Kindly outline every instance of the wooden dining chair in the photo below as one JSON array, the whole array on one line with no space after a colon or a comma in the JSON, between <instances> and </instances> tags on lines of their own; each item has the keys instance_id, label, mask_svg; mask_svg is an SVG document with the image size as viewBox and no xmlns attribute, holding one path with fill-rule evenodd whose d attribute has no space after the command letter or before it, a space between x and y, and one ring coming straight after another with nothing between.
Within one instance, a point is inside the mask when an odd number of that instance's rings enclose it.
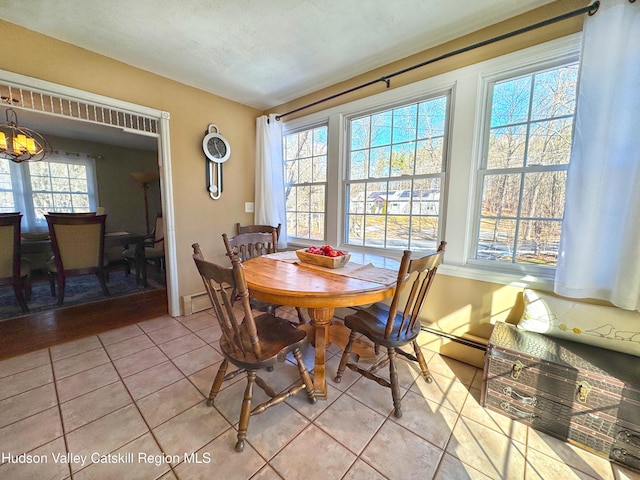
<instances>
[{"instance_id":1,"label":"wooden dining chair","mask_svg":"<svg viewBox=\"0 0 640 480\"><path fill-rule=\"evenodd\" d=\"M416 339L420 332L419 314L435 277L436 271L443 259L446 242L442 241L436 253L412 260L410 251L404 251L398 273L396 289L390 305L380 302L359 310L354 314L345 317L344 324L351 330L348 342L343 352L335 379L336 383L340 382L346 366L367 378L375 381L380 385L391 389L394 408L394 415L398 418L402 416L399 384L395 360L397 353L417 363L427 384L432 382L428 367ZM377 346L387 347L387 354L367 370L348 362L352 346L358 333L364 335ZM389 366L390 382L375 373L388 364ZM400 348L410 344L413 348L415 356Z\"/></svg>"},{"instance_id":2,"label":"wooden dining chair","mask_svg":"<svg viewBox=\"0 0 640 480\"><path fill-rule=\"evenodd\" d=\"M30 262L26 259L22 259L20 254L21 236L21 223L22 215L19 213L0 213L0 285L12 285L16 299L23 312L28 312L27 300L29 302L31 295L31 273Z\"/></svg>"},{"instance_id":3,"label":"wooden dining chair","mask_svg":"<svg viewBox=\"0 0 640 480\"><path fill-rule=\"evenodd\" d=\"M253 225L241 226L240 223L236 223L237 235L253 233L271 233L275 227L276 232L276 240L274 250L273 254L276 252L281 230L281 223L274 227L270 225ZM302 325L303 324L307 323L305 318L300 307L296 307L295 306L298 318L298 323Z\"/></svg>"},{"instance_id":4,"label":"wooden dining chair","mask_svg":"<svg viewBox=\"0 0 640 480\"><path fill-rule=\"evenodd\" d=\"M95 274L98 278L100 285L105 296L110 296L106 283L106 269L104 259L104 239L106 215L67 215L47 214L46 218L52 243L53 257L47 264L52 297L56 295L56 282L58 289L57 293L58 305L62 305L64 300L66 278L80 275Z\"/></svg>"},{"instance_id":5,"label":"wooden dining chair","mask_svg":"<svg viewBox=\"0 0 640 480\"><path fill-rule=\"evenodd\" d=\"M250 416L262 413L271 406L277 405L304 388L311 404L316 402L312 381L303 361L300 349L306 338L306 334L285 320L268 313L254 317L249 300L249 295L242 265L237 255L231 255L231 267L221 266L205 261L198 243L192 245L194 251L193 258L213 307L222 331L220 346L224 359L216 375L206 404L212 406L223 382L233 378L242 373L247 372L247 384L242 403L235 451L243 452ZM277 394L256 374L259 370L273 368L278 358L285 355L291 351L297 363L301 383ZM264 390L271 399L252 408L253 389L254 383ZM238 369L227 374L228 363L232 364Z\"/></svg>"}]
</instances>

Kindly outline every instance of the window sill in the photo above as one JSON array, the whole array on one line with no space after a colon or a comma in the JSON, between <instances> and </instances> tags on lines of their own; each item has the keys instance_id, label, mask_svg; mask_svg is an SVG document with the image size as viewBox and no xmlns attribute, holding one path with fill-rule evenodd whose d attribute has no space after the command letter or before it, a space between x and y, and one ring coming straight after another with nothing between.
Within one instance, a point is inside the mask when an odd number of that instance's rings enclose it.
<instances>
[{"instance_id":1,"label":"window sill","mask_svg":"<svg viewBox=\"0 0 640 480\"><path fill-rule=\"evenodd\" d=\"M553 291L554 278L519 272L512 272L484 267L482 268L470 265L455 265L443 263L438 269L438 274L442 274L450 276L468 279L517 287L524 287L547 291Z\"/></svg>"}]
</instances>

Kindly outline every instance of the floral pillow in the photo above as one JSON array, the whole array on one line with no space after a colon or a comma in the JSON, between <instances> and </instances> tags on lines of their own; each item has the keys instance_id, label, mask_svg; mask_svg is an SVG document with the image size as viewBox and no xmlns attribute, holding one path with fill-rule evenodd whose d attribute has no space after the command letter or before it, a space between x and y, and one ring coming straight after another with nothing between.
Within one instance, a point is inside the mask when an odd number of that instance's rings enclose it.
<instances>
[{"instance_id":1,"label":"floral pillow","mask_svg":"<svg viewBox=\"0 0 640 480\"><path fill-rule=\"evenodd\" d=\"M524 289L523 293L524 303L524 310L523 315L519 323L518 328L587 344L607 349L640 356L640 313L614 307L595 305L558 297L528 289Z\"/></svg>"}]
</instances>

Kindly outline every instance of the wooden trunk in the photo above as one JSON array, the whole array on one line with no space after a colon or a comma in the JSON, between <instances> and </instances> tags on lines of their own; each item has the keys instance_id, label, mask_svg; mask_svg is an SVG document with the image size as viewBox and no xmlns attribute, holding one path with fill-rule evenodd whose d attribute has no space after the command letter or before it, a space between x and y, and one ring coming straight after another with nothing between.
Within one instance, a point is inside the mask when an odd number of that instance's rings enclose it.
<instances>
[{"instance_id":1,"label":"wooden trunk","mask_svg":"<svg viewBox=\"0 0 640 480\"><path fill-rule=\"evenodd\" d=\"M498 322L489 341L485 362L482 396L482 405L523 422L534 428L574 444L636 470L640 471L640 357L617 352L521 330L510 324Z\"/></svg>"}]
</instances>

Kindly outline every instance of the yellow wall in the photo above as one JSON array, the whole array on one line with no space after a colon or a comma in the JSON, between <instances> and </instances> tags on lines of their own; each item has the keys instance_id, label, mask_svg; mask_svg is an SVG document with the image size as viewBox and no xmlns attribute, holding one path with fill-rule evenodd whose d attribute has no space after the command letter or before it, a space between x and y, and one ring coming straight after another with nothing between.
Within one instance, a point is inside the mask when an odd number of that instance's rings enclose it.
<instances>
[{"instance_id":1,"label":"yellow wall","mask_svg":"<svg viewBox=\"0 0 640 480\"><path fill-rule=\"evenodd\" d=\"M191 244L199 241L206 256L217 261L224 261L221 234L232 230L236 222L252 223L253 215L244 213L244 202L254 200L255 119L262 113L254 109L176 82L0 20L2 39L0 43L0 69L165 111L170 113L170 135L174 196L176 240L180 296L202 290L201 280L197 275L191 257ZM224 167L224 192L220 200L212 201L205 189L204 160L201 143L209 123L215 123L232 145L232 156Z\"/></svg>"}]
</instances>

